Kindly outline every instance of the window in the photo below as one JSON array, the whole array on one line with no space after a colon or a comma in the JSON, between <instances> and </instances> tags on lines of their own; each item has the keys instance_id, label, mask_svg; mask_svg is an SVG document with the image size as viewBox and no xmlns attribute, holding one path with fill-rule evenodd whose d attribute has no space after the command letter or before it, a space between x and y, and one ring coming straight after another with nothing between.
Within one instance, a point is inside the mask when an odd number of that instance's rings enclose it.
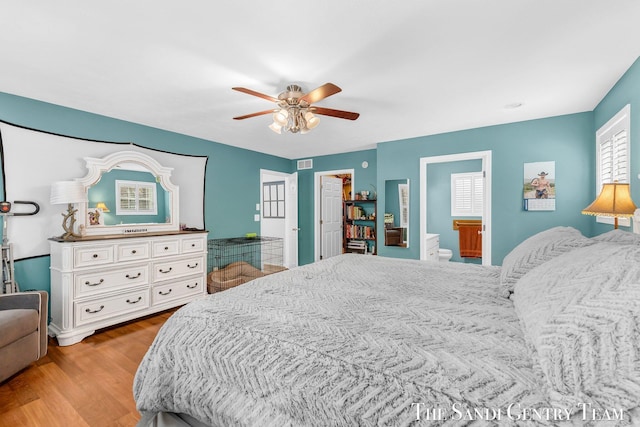
<instances>
[{"instance_id":1,"label":"window","mask_svg":"<svg viewBox=\"0 0 640 427\"><path fill-rule=\"evenodd\" d=\"M128 181L116 180L116 215L157 215L156 192L156 184L151 182Z\"/></svg>"},{"instance_id":2,"label":"window","mask_svg":"<svg viewBox=\"0 0 640 427\"><path fill-rule=\"evenodd\" d=\"M470 173L461 173L451 174L451 216L482 216L483 210L483 172L472 172Z\"/></svg>"},{"instance_id":3,"label":"window","mask_svg":"<svg viewBox=\"0 0 640 427\"><path fill-rule=\"evenodd\" d=\"M409 184L398 184L399 201L400 211L399 226L402 228L408 228L409 220Z\"/></svg>"},{"instance_id":4,"label":"window","mask_svg":"<svg viewBox=\"0 0 640 427\"><path fill-rule=\"evenodd\" d=\"M604 183L610 183L615 181L629 183L630 177L630 105L627 105L596 132L596 155L597 159L596 184L596 196L599 194ZM607 217L597 216L595 221L613 224L613 217ZM620 225L630 226L628 218L620 218Z\"/></svg>"},{"instance_id":5,"label":"window","mask_svg":"<svg viewBox=\"0 0 640 427\"><path fill-rule=\"evenodd\" d=\"M263 218L285 218L285 181L280 181L278 182L263 183Z\"/></svg>"}]
</instances>

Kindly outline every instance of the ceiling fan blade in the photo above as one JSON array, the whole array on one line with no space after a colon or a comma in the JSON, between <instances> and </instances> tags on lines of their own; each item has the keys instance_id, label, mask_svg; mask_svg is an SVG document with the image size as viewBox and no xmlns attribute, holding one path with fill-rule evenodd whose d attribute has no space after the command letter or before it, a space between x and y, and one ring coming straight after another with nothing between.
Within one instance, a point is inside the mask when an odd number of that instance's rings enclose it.
<instances>
[{"instance_id":1,"label":"ceiling fan blade","mask_svg":"<svg viewBox=\"0 0 640 427\"><path fill-rule=\"evenodd\" d=\"M305 95L300 98L301 101L305 101L309 104L312 104L337 93L341 91L341 88L331 83L327 83L311 91Z\"/></svg>"},{"instance_id":2,"label":"ceiling fan blade","mask_svg":"<svg viewBox=\"0 0 640 427\"><path fill-rule=\"evenodd\" d=\"M351 120L355 120L359 117L359 113L345 111L333 109L318 107L313 106L310 109L313 113L322 115L331 116Z\"/></svg>"},{"instance_id":3,"label":"ceiling fan blade","mask_svg":"<svg viewBox=\"0 0 640 427\"><path fill-rule=\"evenodd\" d=\"M241 87L234 87L231 89L251 95L259 97L276 103L280 101L278 99L271 96L254 91L253 90Z\"/></svg>"},{"instance_id":4,"label":"ceiling fan blade","mask_svg":"<svg viewBox=\"0 0 640 427\"><path fill-rule=\"evenodd\" d=\"M241 116L235 117L232 119L237 120L241 120L257 116L273 113L275 111L272 109L268 110L266 110Z\"/></svg>"}]
</instances>

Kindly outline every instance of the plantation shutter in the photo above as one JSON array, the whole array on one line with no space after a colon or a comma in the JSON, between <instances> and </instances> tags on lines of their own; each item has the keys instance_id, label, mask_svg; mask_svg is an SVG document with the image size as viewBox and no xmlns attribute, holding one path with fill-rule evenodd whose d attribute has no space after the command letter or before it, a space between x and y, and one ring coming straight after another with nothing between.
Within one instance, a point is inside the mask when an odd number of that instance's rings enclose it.
<instances>
[{"instance_id":1,"label":"plantation shutter","mask_svg":"<svg viewBox=\"0 0 640 427\"><path fill-rule=\"evenodd\" d=\"M482 172L467 173L451 174L451 216L482 216L483 198L483 176Z\"/></svg>"},{"instance_id":2,"label":"plantation shutter","mask_svg":"<svg viewBox=\"0 0 640 427\"><path fill-rule=\"evenodd\" d=\"M615 181L626 183L630 183L630 107L627 105L602 127L596 132L597 154L597 158L596 195L600 194L603 183L611 183ZM595 221L600 222L613 223L613 218L598 216ZM620 218L620 225L629 226L629 220L625 218Z\"/></svg>"}]
</instances>

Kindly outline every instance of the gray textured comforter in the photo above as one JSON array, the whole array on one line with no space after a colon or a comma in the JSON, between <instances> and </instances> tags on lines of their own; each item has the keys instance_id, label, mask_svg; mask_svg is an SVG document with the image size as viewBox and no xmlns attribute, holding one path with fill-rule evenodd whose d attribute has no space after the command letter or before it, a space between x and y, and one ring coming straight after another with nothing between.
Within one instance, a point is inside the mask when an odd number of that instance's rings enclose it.
<instances>
[{"instance_id":1,"label":"gray textured comforter","mask_svg":"<svg viewBox=\"0 0 640 427\"><path fill-rule=\"evenodd\" d=\"M144 414L160 412L186 413L207 424L226 426L319 426L390 425L487 424L486 417L501 411L503 424L523 424L505 416L510 405L513 416L519 409L547 406L531 364L512 302L498 296L500 268L454 263L436 263L347 254L263 278L186 305L166 322L141 364L135 379L134 394L139 410Z\"/></svg>"}]
</instances>

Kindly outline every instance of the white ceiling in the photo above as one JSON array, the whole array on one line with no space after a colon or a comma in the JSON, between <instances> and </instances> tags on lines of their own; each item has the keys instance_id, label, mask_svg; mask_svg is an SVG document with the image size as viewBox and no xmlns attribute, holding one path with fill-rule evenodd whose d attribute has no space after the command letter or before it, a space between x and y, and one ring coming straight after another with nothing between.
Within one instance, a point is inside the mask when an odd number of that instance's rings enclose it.
<instances>
[{"instance_id":1,"label":"white ceiling","mask_svg":"<svg viewBox=\"0 0 640 427\"><path fill-rule=\"evenodd\" d=\"M378 0L277 1L249 0L222 1L192 0L28 1L0 0L0 91L23 96L287 158L298 158L373 148L376 143L471 128L592 110L640 54L640 1L632 0L406 0L394 2ZM322 116L320 125L308 134L275 134L269 130L269 114L236 122L232 117L272 108L269 101L231 90L234 85L277 96L289 83L298 83L307 91L328 82L341 86L343 91L316 104L324 107L359 112L360 119L352 121ZM504 106L522 102L522 108L509 109Z\"/></svg>"}]
</instances>

